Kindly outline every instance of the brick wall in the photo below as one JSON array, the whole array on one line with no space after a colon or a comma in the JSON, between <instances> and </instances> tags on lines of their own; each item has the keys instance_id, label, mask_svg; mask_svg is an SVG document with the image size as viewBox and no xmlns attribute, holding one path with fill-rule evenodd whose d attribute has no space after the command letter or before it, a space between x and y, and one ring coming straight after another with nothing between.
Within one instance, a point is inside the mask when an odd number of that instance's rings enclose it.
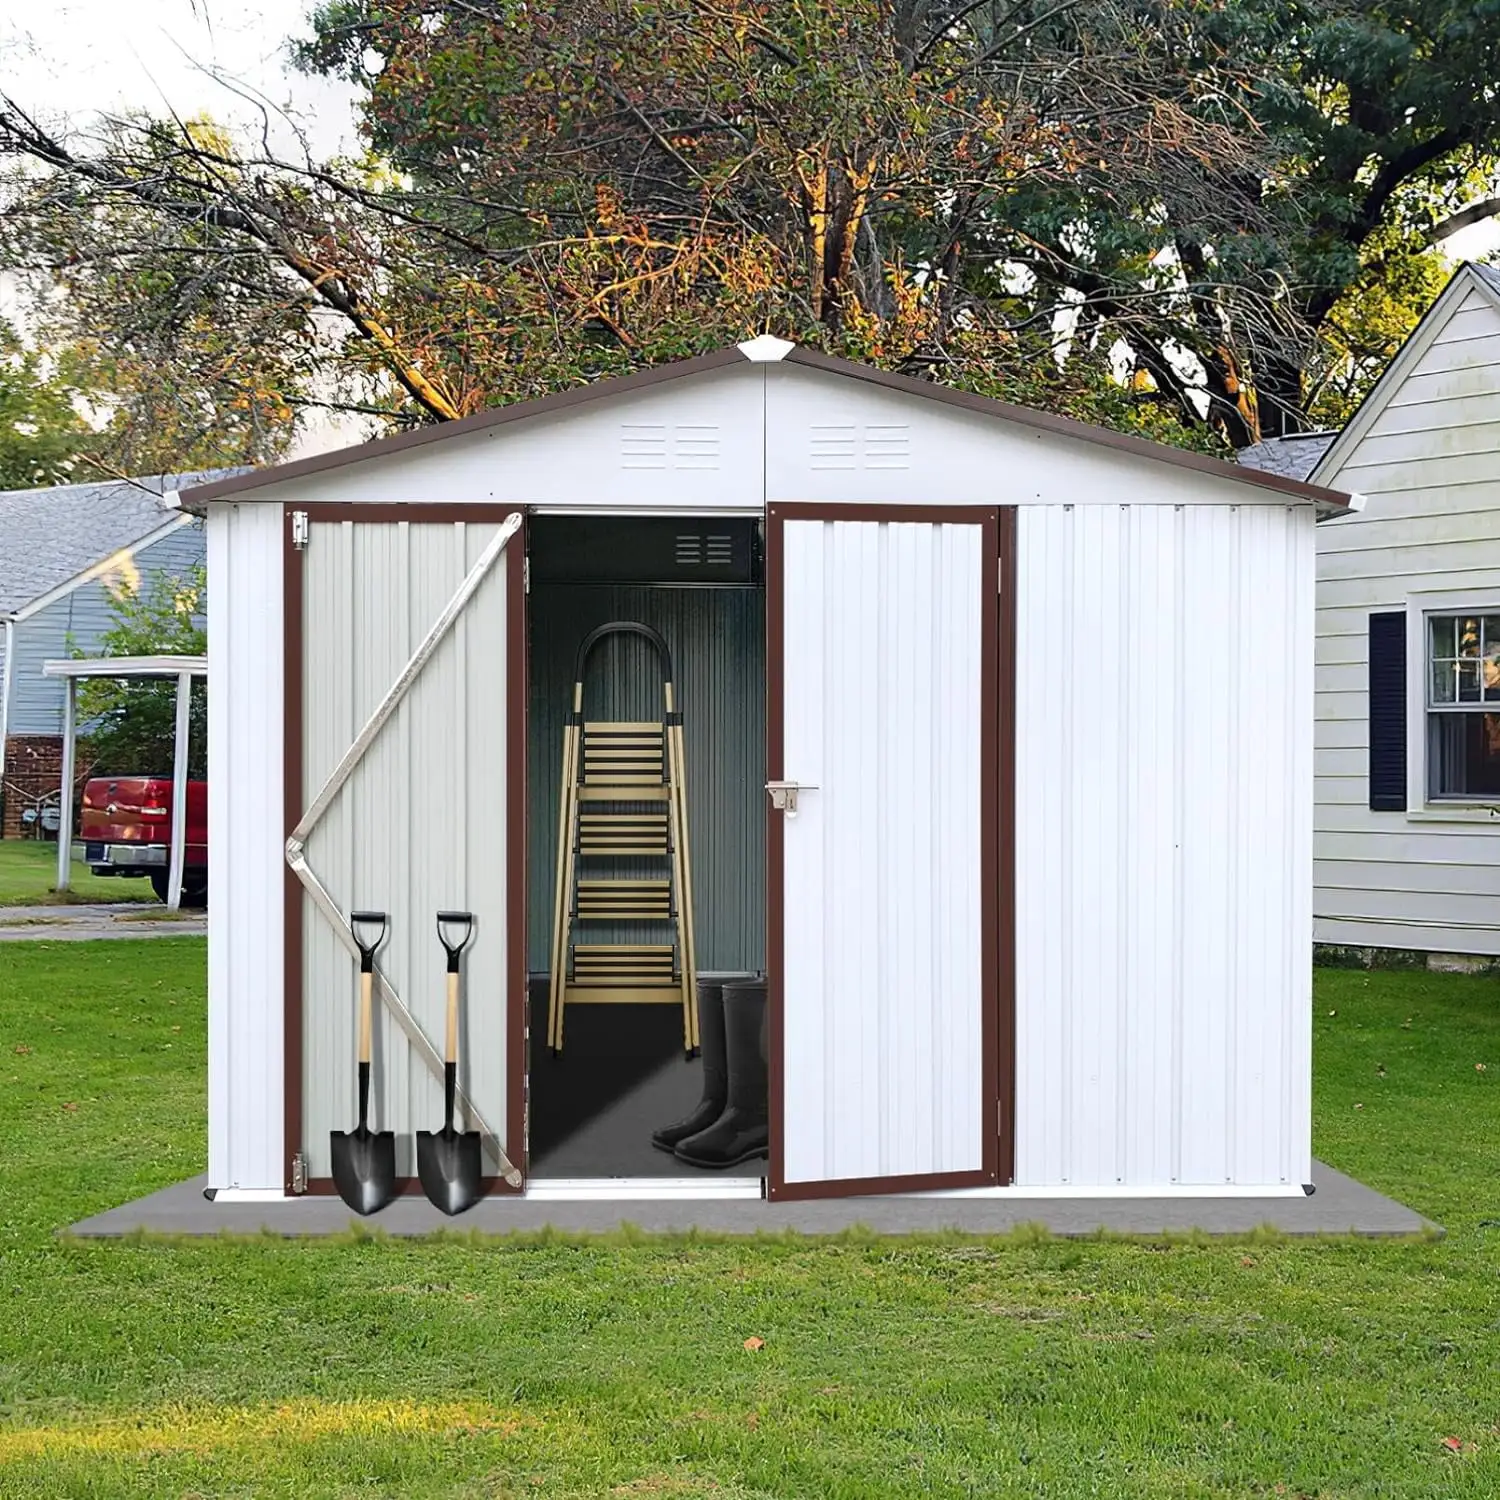
<instances>
[{"instance_id":1,"label":"brick wall","mask_svg":"<svg viewBox=\"0 0 1500 1500\"><path fill-rule=\"evenodd\" d=\"M55 797L60 785L62 764L62 736L17 736L9 736L6 742L3 795L3 818L0 822L0 838L23 837L22 812L47 796ZM78 746L75 803L75 820L82 785L89 775L89 759L84 744ZM27 837L36 837L36 828L34 824L23 833Z\"/></svg>"}]
</instances>

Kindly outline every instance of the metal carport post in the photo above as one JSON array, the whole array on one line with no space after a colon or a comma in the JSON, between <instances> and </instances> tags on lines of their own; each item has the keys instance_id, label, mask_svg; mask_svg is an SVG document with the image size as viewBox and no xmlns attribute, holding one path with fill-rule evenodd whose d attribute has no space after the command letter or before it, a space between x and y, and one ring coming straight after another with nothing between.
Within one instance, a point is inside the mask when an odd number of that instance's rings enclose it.
<instances>
[{"instance_id":1,"label":"metal carport post","mask_svg":"<svg viewBox=\"0 0 1500 1500\"><path fill-rule=\"evenodd\" d=\"M134 678L177 679L174 749L172 822L167 908L175 910L180 908L185 859L189 721L192 679L196 676L208 677L208 665L206 656L155 656L53 660L43 663L44 676L65 678L64 738L59 810L57 891L64 892L69 889L70 875L76 747L76 688L80 678Z\"/></svg>"}]
</instances>

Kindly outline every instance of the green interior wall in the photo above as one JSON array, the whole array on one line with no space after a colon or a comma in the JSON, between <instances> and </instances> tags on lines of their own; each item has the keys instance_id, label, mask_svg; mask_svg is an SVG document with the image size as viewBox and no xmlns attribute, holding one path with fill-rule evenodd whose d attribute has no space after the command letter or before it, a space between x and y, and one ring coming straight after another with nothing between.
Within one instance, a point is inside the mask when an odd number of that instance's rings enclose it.
<instances>
[{"instance_id":1,"label":"green interior wall","mask_svg":"<svg viewBox=\"0 0 1500 1500\"><path fill-rule=\"evenodd\" d=\"M745 970L765 967L765 664L764 595L758 588L534 584L528 599L530 638L528 751L529 801L529 967L544 973L550 948L562 741L578 645L596 626L618 619L648 624L663 635L672 653L687 756L689 820L698 962L701 970ZM590 658L584 710L590 719L653 720L661 718L661 684L656 659L644 641L625 637L603 642ZM645 937L620 924L619 941ZM617 874L655 873L655 867L634 872L621 860Z\"/></svg>"}]
</instances>

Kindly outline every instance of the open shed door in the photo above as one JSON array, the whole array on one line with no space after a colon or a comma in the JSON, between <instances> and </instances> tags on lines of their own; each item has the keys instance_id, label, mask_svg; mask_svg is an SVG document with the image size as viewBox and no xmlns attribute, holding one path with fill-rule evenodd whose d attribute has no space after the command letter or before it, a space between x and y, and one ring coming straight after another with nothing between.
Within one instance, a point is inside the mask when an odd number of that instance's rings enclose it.
<instances>
[{"instance_id":1,"label":"open shed door","mask_svg":"<svg viewBox=\"0 0 1500 1500\"><path fill-rule=\"evenodd\" d=\"M1000 972L1000 516L995 509L772 504L767 529L768 709L768 960L770 987L771 1161L769 1196L776 1198L872 1194L994 1184L1002 1170L998 1005Z\"/></svg>"},{"instance_id":2,"label":"open shed door","mask_svg":"<svg viewBox=\"0 0 1500 1500\"><path fill-rule=\"evenodd\" d=\"M491 1190L521 1190L524 1166L525 932L525 659L524 528L515 507L333 504L287 507L287 896L286 1139L289 1184L296 1190L332 1192L329 1131L352 1129L356 1108L357 957L345 923L351 909L388 912L389 940L377 956L370 1128L396 1132L398 1175L415 1191L414 1131L441 1125L446 969L434 922L440 908L473 911L476 936L465 956L458 1073L461 1128L480 1130Z\"/></svg>"}]
</instances>

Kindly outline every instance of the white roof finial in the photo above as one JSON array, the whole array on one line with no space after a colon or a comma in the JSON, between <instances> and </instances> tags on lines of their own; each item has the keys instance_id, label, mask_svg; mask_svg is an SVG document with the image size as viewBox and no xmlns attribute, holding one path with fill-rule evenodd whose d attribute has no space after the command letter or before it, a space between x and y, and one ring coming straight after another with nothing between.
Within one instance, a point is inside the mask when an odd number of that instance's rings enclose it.
<instances>
[{"instance_id":1,"label":"white roof finial","mask_svg":"<svg viewBox=\"0 0 1500 1500\"><path fill-rule=\"evenodd\" d=\"M739 343L738 347L745 357L752 362L775 362L783 360L796 346L792 341L784 340L767 333L750 340Z\"/></svg>"}]
</instances>

